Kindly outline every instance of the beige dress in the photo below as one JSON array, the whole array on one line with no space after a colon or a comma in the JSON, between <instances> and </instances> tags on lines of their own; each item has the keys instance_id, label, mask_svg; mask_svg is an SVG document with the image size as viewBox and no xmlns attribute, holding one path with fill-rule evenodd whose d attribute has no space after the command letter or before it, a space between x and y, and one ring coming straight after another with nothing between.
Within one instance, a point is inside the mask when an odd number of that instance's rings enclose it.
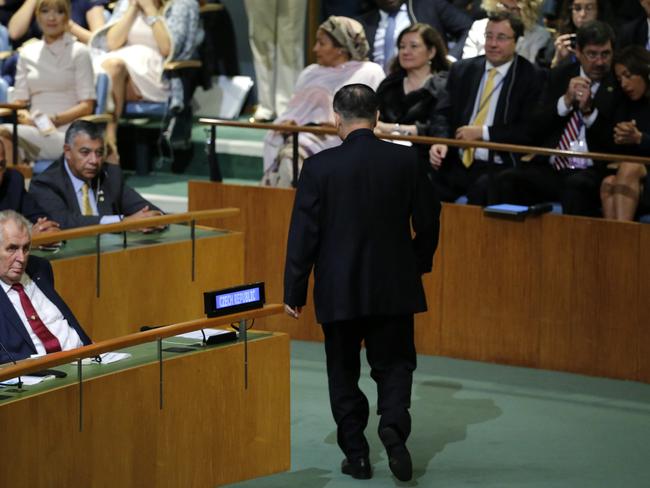
<instances>
[{"instance_id":1,"label":"beige dress","mask_svg":"<svg viewBox=\"0 0 650 488\"><path fill-rule=\"evenodd\" d=\"M166 82L162 78L164 59L159 50L151 27L146 24L141 13L136 18L129 32L126 44L117 50L104 53L95 58L94 63L95 69L99 72L104 70L100 66L105 60L117 58L122 60L126 65L130 77L145 101L166 102L169 96L169 89Z\"/></svg>"},{"instance_id":2,"label":"beige dress","mask_svg":"<svg viewBox=\"0 0 650 488\"><path fill-rule=\"evenodd\" d=\"M62 38L50 44L40 40L27 43L19 51L15 83L12 100L27 100L31 103L30 112L37 110L51 116L66 110L84 100L96 99L92 64L88 48L67 32ZM58 127L56 131L46 135L41 133L35 126L18 125L18 136L39 148L37 159L56 159L62 154L64 135L67 125ZM10 123L3 125L11 130Z\"/></svg>"}]
</instances>

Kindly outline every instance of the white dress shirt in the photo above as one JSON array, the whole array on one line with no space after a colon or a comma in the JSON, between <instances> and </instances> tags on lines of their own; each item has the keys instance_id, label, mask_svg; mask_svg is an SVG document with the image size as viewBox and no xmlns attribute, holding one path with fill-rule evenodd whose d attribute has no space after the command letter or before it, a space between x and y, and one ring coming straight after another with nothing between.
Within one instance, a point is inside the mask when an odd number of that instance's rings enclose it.
<instances>
[{"instance_id":1,"label":"white dress shirt","mask_svg":"<svg viewBox=\"0 0 650 488\"><path fill-rule=\"evenodd\" d=\"M380 19L375 35L373 47L373 61L382 66L384 65L384 42L386 30L388 23L389 13L379 9ZM394 42L396 42L398 37L402 30L403 30L411 25L411 21L408 15L406 3L403 3L396 15L395 20L395 25ZM398 53L395 45L391 50L391 57Z\"/></svg>"},{"instance_id":2,"label":"white dress shirt","mask_svg":"<svg viewBox=\"0 0 650 488\"><path fill-rule=\"evenodd\" d=\"M83 196L82 187L86 182L78 178L72 173L67 160L64 160L64 166L73 186L79 207L79 209L83 215ZM88 191L88 195L92 211L95 216L99 215L97 204L99 198L103 198L101 188L96 196L95 190L89 184ZM104 224L115 223L121 221L123 217L122 215L105 215L100 217L100 224Z\"/></svg>"},{"instance_id":3,"label":"white dress shirt","mask_svg":"<svg viewBox=\"0 0 650 488\"><path fill-rule=\"evenodd\" d=\"M585 151L589 151L586 136L586 128L591 127L596 120L598 115L598 109L594 108L593 112L586 117L582 116L583 123L581 125L578 140L583 142ZM569 115L573 107L566 105L564 95L559 97L557 104L557 112L560 117L565 117ZM590 85L590 89L592 100L595 95L601 83L593 80ZM593 162L591 159L583 158L585 166L589 167L593 166ZM580 77L588 78L581 66L580 71ZM554 157L551 157L551 163L553 163Z\"/></svg>"},{"instance_id":4,"label":"white dress shirt","mask_svg":"<svg viewBox=\"0 0 650 488\"><path fill-rule=\"evenodd\" d=\"M28 275L24 273L20 281L24 288L24 290L41 320L49 330L58 340L62 350L68 350L83 346L83 343L75 329L71 327L59 309L53 304ZM3 289L13 306L36 348L38 355L42 355L47 354L42 342L30 326L21 303L19 295L17 291L12 289L10 285L0 280Z\"/></svg>"}]
</instances>

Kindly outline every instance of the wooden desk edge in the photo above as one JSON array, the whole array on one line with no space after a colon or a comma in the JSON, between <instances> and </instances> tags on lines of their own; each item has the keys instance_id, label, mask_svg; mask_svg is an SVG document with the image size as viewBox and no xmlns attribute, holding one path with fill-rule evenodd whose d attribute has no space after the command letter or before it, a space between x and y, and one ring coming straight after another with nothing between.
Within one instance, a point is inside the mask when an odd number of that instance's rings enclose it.
<instances>
[{"instance_id":1,"label":"wooden desk edge","mask_svg":"<svg viewBox=\"0 0 650 488\"><path fill-rule=\"evenodd\" d=\"M223 208L213 210L197 211L166 215L133 221L124 221L112 224L101 224L70 229L57 232L40 234L32 238L32 245L36 245L43 244L65 240L98 235L108 233L117 233L147 227L152 227L172 224L174 223L204 220L215 218L226 218L236 216L240 214L240 209L236 208Z\"/></svg>"},{"instance_id":2,"label":"wooden desk edge","mask_svg":"<svg viewBox=\"0 0 650 488\"><path fill-rule=\"evenodd\" d=\"M85 358L91 358L103 353L174 336L205 328L229 324L243 320L259 318L278 314L283 312L283 304L268 304L261 308L218 317L193 320L153 329L99 342L68 351L63 351L46 355L38 358L21 360L14 364L6 364L0 368L0 381L24 375L37 371L68 363Z\"/></svg>"}]
</instances>

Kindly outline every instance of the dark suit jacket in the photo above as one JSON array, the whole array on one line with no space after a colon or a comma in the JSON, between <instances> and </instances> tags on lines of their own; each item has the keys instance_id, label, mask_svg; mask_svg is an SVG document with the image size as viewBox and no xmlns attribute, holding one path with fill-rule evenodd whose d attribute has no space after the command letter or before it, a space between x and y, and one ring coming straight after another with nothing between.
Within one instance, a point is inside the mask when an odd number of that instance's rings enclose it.
<instances>
[{"instance_id":1,"label":"dark suit jacket","mask_svg":"<svg viewBox=\"0 0 650 488\"><path fill-rule=\"evenodd\" d=\"M646 16L642 17L623 25L620 30L617 39L617 47L620 49L629 45L639 45L645 48L648 41L648 20Z\"/></svg>"},{"instance_id":2,"label":"dark suit jacket","mask_svg":"<svg viewBox=\"0 0 650 488\"><path fill-rule=\"evenodd\" d=\"M493 123L489 128L490 142L518 144L530 144L533 139L533 128L532 117L542 91L543 75L540 70L523 57L516 55L503 82L496 107ZM448 133L433 133L429 135L453 138L458 127L470 124L475 102L485 70L485 55L458 61L452 65L448 77L446 93L441 98L436 108L448 122ZM500 154L504 162L514 162L514 154ZM448 159L458 159L458 150L449 150Z\"/></svg>"},{"instance_id":3,"label":"dark suit jacket","mask_svg":"<svg viewBox=\"0 0 650 488\"><path fill-rule=\"evenodd\" d=\"M0 341L11 354L14 360L23 359L37 352L20 318L4 290L0 290ZM89 345L91 341L75 318L73 314L55 290L52 269L50 263L45 259L30 255L27 266L26 272L39 288L47 297L61 312L70 325L78 334L84 345ZM1 347L0 350L0 363L11 362L11 359Z\"/></svg>"},{"instance_id":4,"label":"dark suit jacket","mask_svg":"<svg viewBox=\"0 0 650 488\"><path fill-rule=\"evenodd\" d=\"M450 53L457 58L461 57L464 40L473 22L472 18L464 12L445 0L407 0L407 10L412 23L421 22L434 27L444 39L458 41L458 50ZM363 26L370 47L369 56L372 61L374 41L380 18L379 9L376 8L357 18ZM395 33L396 40L399 33Z\"/></svg>"},{"instance_id":5,"label":"dark suit jacket","mask_svg":"<svg viewBox=\"0 0 650 488\"><path fill-rule=\"evenodd\" d=\"M317 318L320 324L366 316L409 314L426 310L426 302L420 275L431 270L433 254L437 245L440 207L426 174L426 166L418 162L414 149L378 140L370 130L360 129L350 133L341 146L320 152L305 161L300 178L295 199L288 241L285 274L285 304L302 307L306 301L308 278L313 266L315 278L314 297ZM416 237L411 237L411 221Z\"/></svg>"},{"instance_id":6,"label":"dark suit jacket","mask_svg":"<svg viewBox=\"0 0 650 488\"><path fill-rule=\"evenodd\" d=\"M556 148L560 138L570 118L570 114L561 118L557 112L557 100L566 92L570 79L580 74L580 63L574 63L551 70L535 119L535 125L539 139L535 142L545 147ZM614 152L612 136L616 107L621 101L621 93L613 73L609 73L602 81L592 101L593 107L598 109L598 117L592 126L586 130L587 145L590 151L601 152ZM548 156L542 158L548 161Z\"/></svg>"},{"instance_id":7,"label":"dark suit jacket","mask_svg":"<svg viewBox=\"0 0 650 488\"><path fill-rule=\"evenodd\" d=\"M3 176L0 186L0 210L6 210L10 209L20 213L33 223L40 217L49 217L48 213L41 208L31 195L26 192L24 178L20 172L9 168Z\"/></svg>"},{"instance_id":8,"label":"dark suit jacket","mask_svg":"<svg viewBox=\"0 0 650 488\"><path fill-rule=\"evenodd\" d=\"M40 205L48 211L52 219L58 222L62 229L99 224L101 216L119 214L127 216L135 213L147 205L152 209L160 210L124 183L123 173L118 166L110 164L104 164L99 174L93 181L91 185L98 199L97 204L99 216L82 216L72 182L65 168L63 156L51 165L42 173L34 178L31 182L29 192Z\"/></svg>"}]
</instances>

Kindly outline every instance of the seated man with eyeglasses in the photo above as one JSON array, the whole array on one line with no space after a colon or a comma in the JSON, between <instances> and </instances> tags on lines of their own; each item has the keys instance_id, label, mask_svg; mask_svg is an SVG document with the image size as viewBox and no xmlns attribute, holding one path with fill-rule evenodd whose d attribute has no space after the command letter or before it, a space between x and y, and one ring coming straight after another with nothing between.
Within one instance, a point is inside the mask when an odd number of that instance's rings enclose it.
<instances>
[{"instance_id":1,"label":"seated man with eyeglasses","mask_svg":"<svg viewBox=\"0 0 650 488\"><path fill-rule=\"evenodd\" d=\"M594 20L578 30L576 50L577 63L558 67L551 70L548 82L537 110L535 126L542 146L556 149L586 152L613 152L613 133L615 108L621 102L621 94L612 70L614 35L612 28L608 24ZM530 162L502 173L496 178L492 204L503 202L530 205L547 201L561 201L563 213L586 216L601 216L599 191L601 182L608 172L607 162L575 157L553 156L537 156Z\"/></svg>"},{"instance_id":2,"label":"seated man with eyeglasses","mask_svg":"<svg viewBox=\"0 0 650 488\"><path fill-rule=\"evenodd\" d=\"M449 72L445 93L440 97L436 110L441 119L447 122L448 130L444 133L437 131L428 135L454 138L464 141L485 141L518 144L529 144L532 140L533 127L530 122L533 107L540 96L543 77L539 70L525 58L516 53L517 39L523 35L524 28L522 20L508 12L491 13L485 31L485 55L462 60L453 64ZM453 201L462 195L467 195L468 204L486 205L489 181L499 172L516 164L518 156L513 153L477 148L460 149L442 144L434 144L429 151L430 161L433 169L431 176L443 201Z\"/></svg>"},{"instance_id":3,"label":"seated man with eyeglasses","mask_svg":"<svg viewBox=\"0 0 650 488\"><path fill-rule=\"evenodd\" d=\"M33 223L32 232L34 234L50 231L54 231L59 229L58 223L49 219L48 213L41 208L31 195L29 195L25 189L25 183L23 175L18 171L7 167L5 155L6 148L0 139L0 210L13 210L21 214Z\"/></svg>"}]
</instances>

